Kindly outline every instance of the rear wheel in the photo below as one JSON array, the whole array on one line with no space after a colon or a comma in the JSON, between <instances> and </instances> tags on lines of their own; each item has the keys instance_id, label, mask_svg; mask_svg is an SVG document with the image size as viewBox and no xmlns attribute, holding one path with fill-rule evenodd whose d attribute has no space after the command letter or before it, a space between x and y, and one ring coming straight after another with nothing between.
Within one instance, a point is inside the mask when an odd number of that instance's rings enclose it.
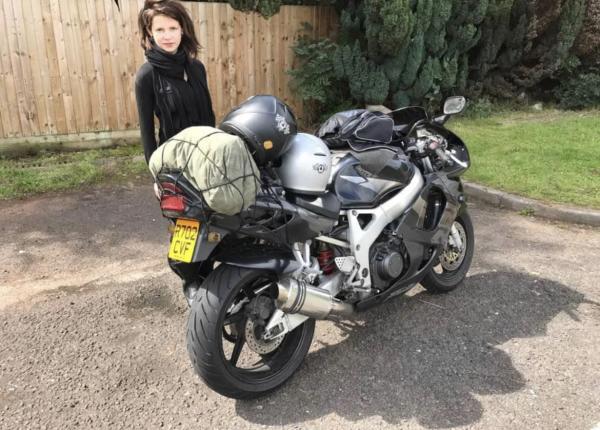
<instances>
[{"instance_id":1,"label":"rear wheel","mask_svg":"<svg viewBox=\"0 0 600 430\"><path fill-rule=\"evenodd\" d=\"M454 290L464 279L470 267L472 260L474 248L474 232L471 219L467 211L463 211L454 221L453 228L460 239L459 243L450 236L446 247L439 257L439 262L420 283L429 291L435 293L444 293Z\"/></svg>"},{"instance_id":2,"label":"rear wheel","mask_svg":"<svg viewBox=\"0 0 600 430\"><path fill-rule=\"evenodd\" d=\"M275 299L272 286L277 279L271 274L264 271L221 265L208 275L202 286L195 295L188 320L187 339L188 351L195 370L208 386L224 396L241 399L253 398L268 393L283 384L298 369L307 353L314 333L315 319L308 320L284 336L267 341L261 337L265 326L275 309Z\"/></svg>"}]
</instances>

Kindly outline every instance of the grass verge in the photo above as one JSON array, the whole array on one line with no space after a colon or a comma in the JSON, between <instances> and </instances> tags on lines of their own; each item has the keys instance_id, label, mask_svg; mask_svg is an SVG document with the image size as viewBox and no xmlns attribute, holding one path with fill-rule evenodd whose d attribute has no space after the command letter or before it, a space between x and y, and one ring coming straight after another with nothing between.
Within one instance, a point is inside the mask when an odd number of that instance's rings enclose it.
<instances>
[{"instance_id":1,"label":"grass verge","mask_svg":"<svg viewBox=\"0 0 600 430\"><path fill-rule=\"evenodd\" d=\"M0 199L20 198L52 191L62 191L102 183L116 184L130 181L137 178L149 177L149 173L138 146L129 145L115 148L63 153L41 153L33 157L13 159L0 158Z\"/></svg>"},{"instance_id":2,"label":"grass verge","mask_svg":"<svg viewBox=\"0 0 600 430\"><path fill-rule=\"evenodd\" d=\"M504 113L481 119L455 118L447 126L464 139L470 152L472 165L465 175L466 179L504 191L540 200L600 209L600 110L577 112L551 110L540 112L522 112Z\"/></svg>"}]
</instances>

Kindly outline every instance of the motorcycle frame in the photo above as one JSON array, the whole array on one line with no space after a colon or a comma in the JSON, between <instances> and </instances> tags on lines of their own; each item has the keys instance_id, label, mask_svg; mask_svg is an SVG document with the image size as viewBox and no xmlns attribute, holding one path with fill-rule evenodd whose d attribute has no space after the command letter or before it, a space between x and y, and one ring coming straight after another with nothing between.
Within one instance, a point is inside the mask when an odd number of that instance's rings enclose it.
<instances>
[{"instance_id":1,"label":"motorcycle frame","mask_svg":"<svg viewBox=\"0 0 600 430\"><path fill-rule=\"evenodd\" d=\"M394 296L404 293L412 288L434 266L440 251L444 246L457 214L465 207L462 195L462 186L459 180L448 180L446 173L435 173L422 176L418 170L409 186L385 203L374 209L350 210L345 213L348 220L348 243L320 235L317 240L333 244L350 249L359 269L352 272L360 277L359 282L355 281L351 283L360 285L354 289L360 290L367 297L354 303L354 312L361 312L379 304ZM370 248L386 226L397 218L401 221L396 233L404 238L411 258L405 274L392 285L382 292L371 294L371 273L363 268L370 268ZM290 314L278 310L267 323L266 329L267 333L278 328L276 337L283 335L303 323L309 317L299 314ZM443 210L428 229L423 224L428 203L427 197L433 188L443 192L446 199ZM343 281L338 271L337 277L328 277L318 288L325 290L335 297ZM305 266L310 258L308 249L303 256L296 252L297 267ZM360 215L369 215L372 219L362 228L359 221ZM424 261L428 249L433 249L428 259Z\"/></svg>"},{"instance_id":2,"label":"motorcycle frame","mask_svg":"<svg viewBox=\"0 0 600 430\"><path fill-rule=\"evenodd\" d=\"M360 288L366 291L370 291L372 283L371 281L369 253L372 245L387 225L399 217L412 206L415 201L419 196L424 184L424 180L422 175L418 169L415 169L414 175L410 183L401 191L395 196L386 201L376 208L370 209L354 209L346 211L346 216L348 220L348 239L352 253L354 256L359 267L356 281L360 283ZM370 216L369 223L362 228L358 218L364 215Z\"/></svg>"}]
</instances>

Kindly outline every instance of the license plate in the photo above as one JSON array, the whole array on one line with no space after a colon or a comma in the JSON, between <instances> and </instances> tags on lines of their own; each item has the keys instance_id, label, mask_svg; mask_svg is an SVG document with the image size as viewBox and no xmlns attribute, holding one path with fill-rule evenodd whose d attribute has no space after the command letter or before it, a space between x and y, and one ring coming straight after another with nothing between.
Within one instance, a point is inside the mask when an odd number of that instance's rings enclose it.
<instances>
[{"instance_id":1,"label":"license plate","mask_svg":"<svg viewBox=\"0 0 600 430\"><path fill-rule=\"evenodd\" d=\"M175 228L171 241L169 252L169 258L179 261L190 263L192 260L197 240L200 230L200 224L198 221L178 219Z\"/></svg>"}]
</instances>

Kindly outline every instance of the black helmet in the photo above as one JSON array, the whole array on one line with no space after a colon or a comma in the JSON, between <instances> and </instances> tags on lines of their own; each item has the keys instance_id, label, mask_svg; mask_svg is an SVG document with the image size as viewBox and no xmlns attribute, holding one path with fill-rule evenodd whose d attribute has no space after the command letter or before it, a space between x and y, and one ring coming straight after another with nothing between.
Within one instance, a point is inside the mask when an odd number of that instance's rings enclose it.
<instances>
[{"instance_id":1,"label":"black helmet","mask_svg":"<svg viewBox=\"0 0 600 430\"><path fill-rule=\"evenodd\" d=\"M297 133L297 125L294 115L289 107L276 97L268 95L258 95L250 98L235 108L225 116L219 127L223 131L240 136L247 144L256 162L260 166L277 159L286 145L289 138Z\"/></svg>"}]
</instances>

